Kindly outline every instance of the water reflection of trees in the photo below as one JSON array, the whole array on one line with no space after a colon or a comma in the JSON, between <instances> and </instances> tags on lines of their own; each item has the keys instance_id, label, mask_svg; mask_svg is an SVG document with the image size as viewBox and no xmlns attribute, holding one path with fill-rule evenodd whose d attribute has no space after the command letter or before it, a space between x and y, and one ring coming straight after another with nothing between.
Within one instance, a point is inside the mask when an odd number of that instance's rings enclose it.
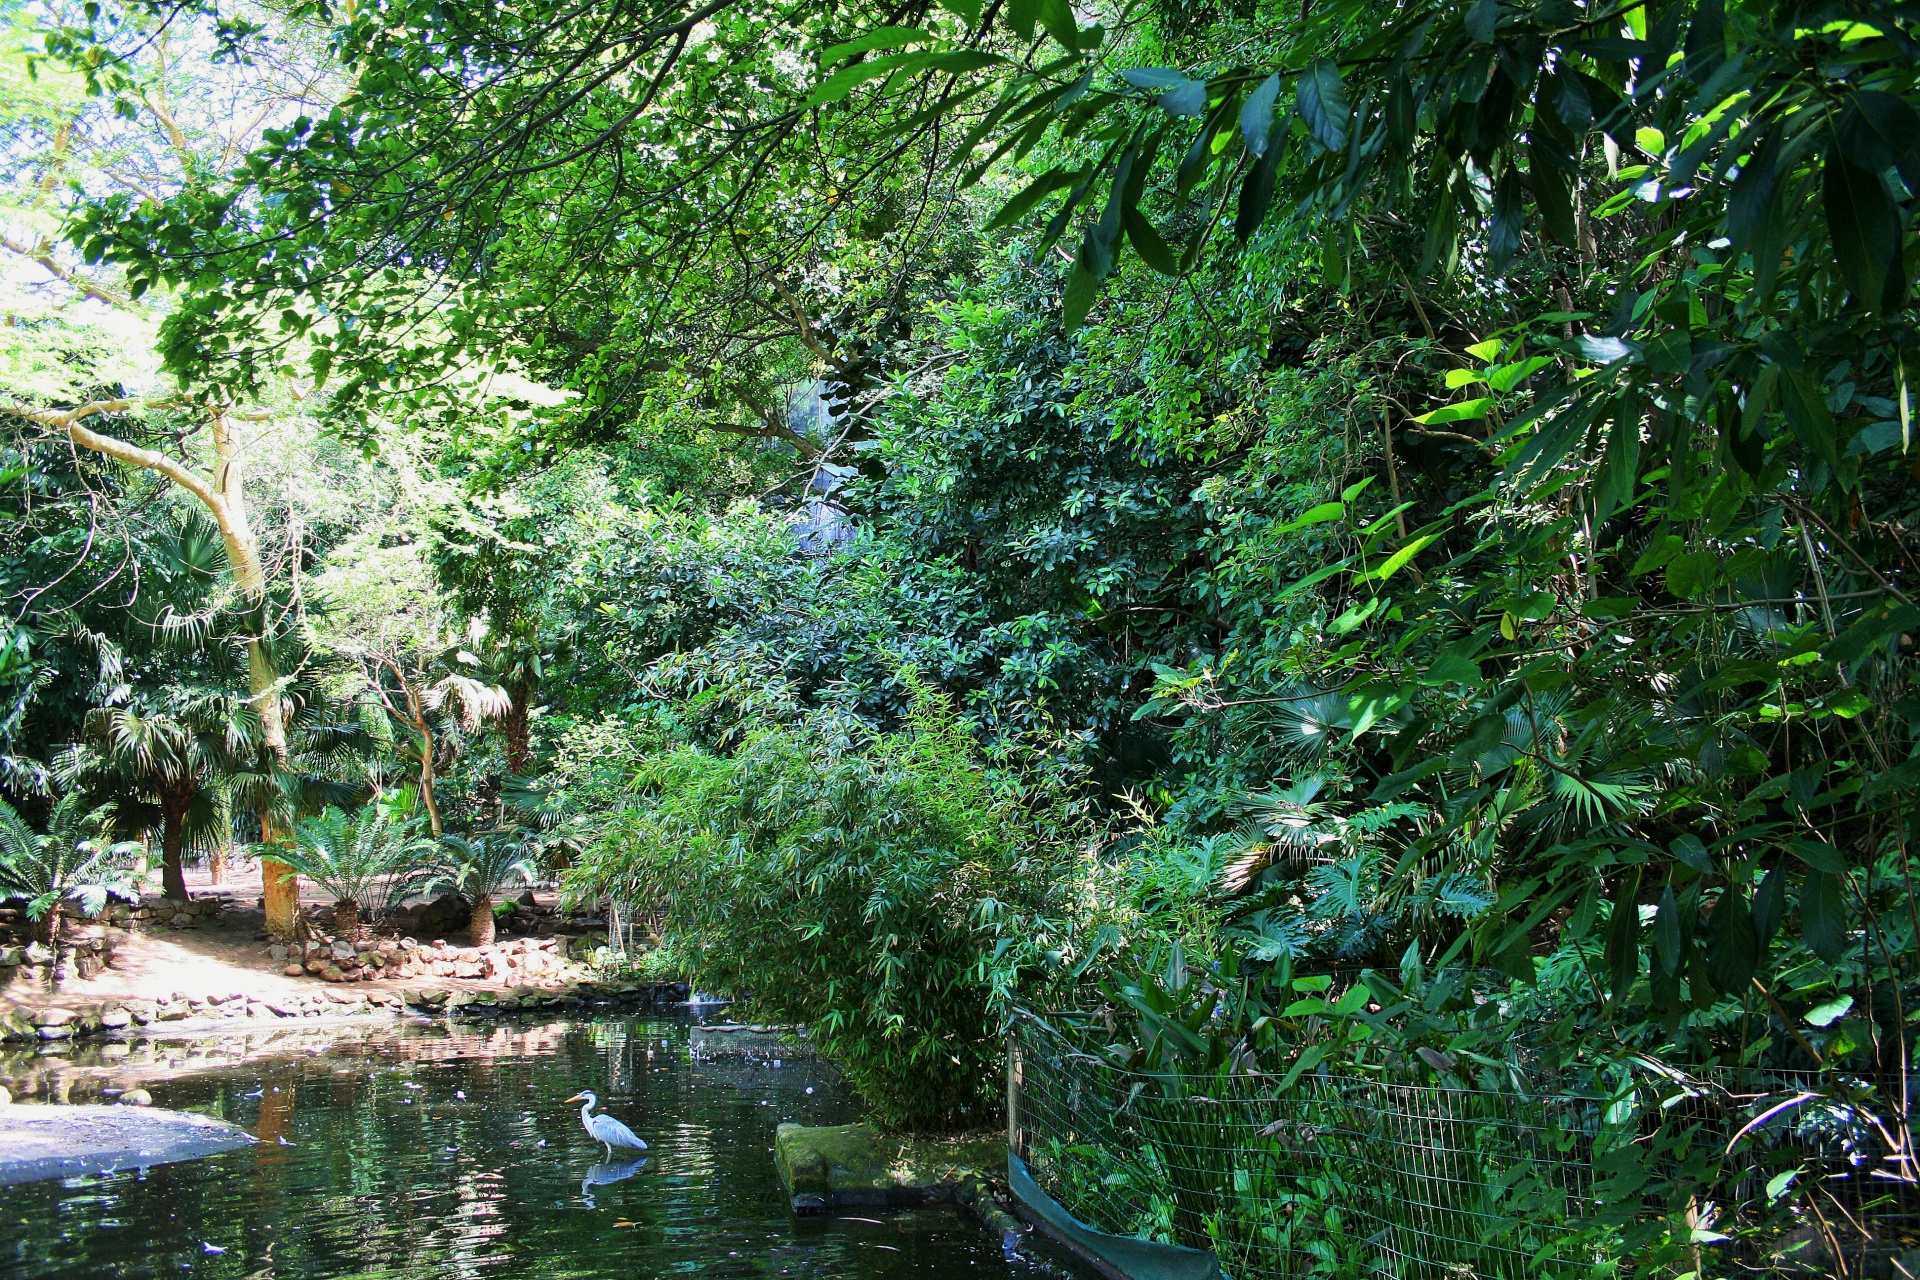
<instances>
[{"instance_id":1,"label":"water reflection of trees","mask_svg":"<svg viewBox=\"0 0 1920 1280\"><path fill-rule=\"evenodd\" d=\"M70 1097L144 1071L160 1104L220 1111L255 1130L261 1143L226 1160L152 1171L159 1181L138 1192L118 1187L115 1213L160 1203L151 1193L164 1187L165 1222L127 1223L163 1242L186 1224L224 1224L238 1237L227 1261L255 1280L330 1275L401 1278L547 1274L529 1253L581 1257L579 1232L607 1233L594 1246L600 1274L663 1270L656 1258L691 1259L706 1248L742 1184L771 1197L770 1112L755 1109L773 1084L764 1053L691 1052L688 1024L669 1022L515 1022L484 1026L314 1028L138 1042L114 1058L79 1048L60 1059L5 1060L8 1076L33 1075L44 1097L57 1087ZM654 1146L650 1163L605 1162L561 1100L580 1087L592 1088Z\"/></svg>"},{"instance_id":2,"label":"water reflection of trees","mask_svg":"<svg viewBox=\"0 0 1920 1280\"><path fill-rule=\"evenodd\" d=\"M449 1030L443 1027L346 1026L144 1037L124 1042L54 1043L0 1050L0 1080L15 1097L61 1103L99 1102L103 1090L187 1084L196 1076L223 1073L249 1066L265 1071L277 1063L320 1057L351 1061L382 1056L429 1064L467 1059L483 1064L494 1058L546 1055L563 1043L569 1024L553 1024Z\"/></svg>"}]
</instances>

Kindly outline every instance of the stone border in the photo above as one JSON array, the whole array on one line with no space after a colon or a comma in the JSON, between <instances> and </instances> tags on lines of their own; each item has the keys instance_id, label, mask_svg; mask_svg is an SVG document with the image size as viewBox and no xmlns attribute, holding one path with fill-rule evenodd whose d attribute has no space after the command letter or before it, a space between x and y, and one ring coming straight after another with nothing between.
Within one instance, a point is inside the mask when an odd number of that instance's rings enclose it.
<instances>
[{"instance_id":1,"label":"stone border","mask_svg":"<svg viewBox=\"0 0 1920 1280\"><path fill-rule=\"evenodd\" d=\"M0 1009L0 1042L65 1042L96 1037L109 1039L133 1036L195 1034L224 1030L244 1030L316 1019L442 1015L480 1018L517 1011L625 1007L654 1009L685 1004L693 994L686 983L581 982L557 988L517 987L504 992L439 988L369 989L329 984L295 997L252 998L239 993L178 1000L115 999Z\"/></svg>"},{"instance_id":2,"label":"stone border","mask_svg":"<svg viewBox=\"0 0 1920 1280\"><path fill-rule=\"evenodd\" d=\"M919 1138L882 1134L865 1123L823 1127L785 1123L778 1126L774 1151L776 1168L795 1217L817 1217L834 1208L881 1206L898 1208L955 1203L998 1238L1004 1256L1028 1258L1029 1229L1008 1209L989 1171L1004 1163L1002 1134Z\"/></svg>"}]
</instances>

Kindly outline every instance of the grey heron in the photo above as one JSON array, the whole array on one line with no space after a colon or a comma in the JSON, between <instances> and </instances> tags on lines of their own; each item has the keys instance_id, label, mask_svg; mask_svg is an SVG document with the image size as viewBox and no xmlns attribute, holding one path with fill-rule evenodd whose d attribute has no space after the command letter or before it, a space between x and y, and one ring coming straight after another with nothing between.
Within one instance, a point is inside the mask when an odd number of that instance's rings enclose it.
<instances>
[{"instance_id":1,"label":"grey heron","mask_svg":"<svg viewBox=\"0 0 1920 1280\"><path fill-rule=\"evenodd\" d=\"M648 1150L647 1144L618 1119L605 1114L596 1115L590 1114L598 1104L597 1095L590 1091L584 1091L566 1100L567 1103L584 1102L581 1112L583 1126L592 1137L606 1145L608 1157L611 1161L614 1146L642 1151Z\"/></svg>"}]
</instances>

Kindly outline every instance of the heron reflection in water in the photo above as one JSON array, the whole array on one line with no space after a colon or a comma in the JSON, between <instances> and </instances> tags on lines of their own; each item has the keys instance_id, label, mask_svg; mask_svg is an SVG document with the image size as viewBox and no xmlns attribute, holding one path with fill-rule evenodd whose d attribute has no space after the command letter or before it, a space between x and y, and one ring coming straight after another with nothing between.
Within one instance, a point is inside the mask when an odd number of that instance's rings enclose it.
<instances>
[{"instance_id":1,"label":"heron reflection in water","mask_svg":"<svg viewBox=\"0 0 1920 1280\"><path fill-rule=\"evenodd\" d=\"M598 1102L597 1095L590 1091L583 1091L568 1099L565 1103L584 1102L581 1112L582 1123L587 1132L607 1148L607 1159L612 1161L614 1147L640 1151L648 1150L648 1145L620 1120L605 1114L591 1115Z\"/></svg>"},{"instance_id":2,"label":"heron reflection in water","mask_svg":"<svg viewBox=\"0 0 1920 1280\"><path fill-rule=\"evenodd\" d=\"M649 1157L641 1157L628 1160L596 1163L587 1170L582 1182L580 1193L588 1208L595 1208L593 1189L626 1180L641 1172L649 1162Z\"/></svg>"}]
</instances>

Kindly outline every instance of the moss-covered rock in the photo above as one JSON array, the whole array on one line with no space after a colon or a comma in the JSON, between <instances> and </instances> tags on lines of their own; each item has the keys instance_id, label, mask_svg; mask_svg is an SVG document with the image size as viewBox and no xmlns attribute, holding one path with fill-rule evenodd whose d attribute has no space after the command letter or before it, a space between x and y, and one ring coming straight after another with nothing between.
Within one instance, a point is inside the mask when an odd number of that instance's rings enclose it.
<instances>
[{"instance_id":1,"label":"moss-covered rock","mask_svg":"<svg viewBox=\"0 0 1920 1280\"><path fill-rule=\"evenodd\" d=\"M796 1212L820 1212L831 1206L920 1204L955 1200L959 1188L1005 1166L1005 1142L999 1134L946 1137L890 1137L865 1124L811 1128L789 1123L778 1126L775 1148L777 1168Z\"/></svg>"}]
</instances>

